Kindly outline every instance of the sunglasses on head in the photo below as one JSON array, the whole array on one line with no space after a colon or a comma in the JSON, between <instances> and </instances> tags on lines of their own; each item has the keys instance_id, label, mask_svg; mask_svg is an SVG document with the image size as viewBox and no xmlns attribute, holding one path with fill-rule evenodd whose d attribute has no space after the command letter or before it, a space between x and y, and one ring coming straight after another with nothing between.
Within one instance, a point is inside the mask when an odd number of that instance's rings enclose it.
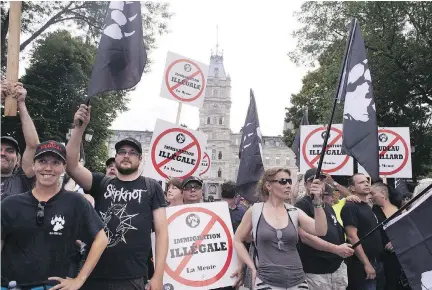
<instances>
[{"instance_id":1,"label":"sunglasses on head","mask_svg":"<svg viewBox=\"0 0 432 290\"><path fill-rule=\"evenodd\" d=\"M321 181L322 181L327 178L327 176L323 174L320 174L318 179ZM313 181L315 179L315 175L314 175L310 177L306 180L309 181Z\"/></svg>"},{"instance_id":2,"label":"sunglasses on head","mask_svg":"<svg viewBox=\"0 0 432 290\"><path fill-rule=\"evenodd\" d=\"M270 180L270 182L277 182L282 185L286 185L287 183L291 185L292 183L292 179L290 178L282 178L278 180Z\"/></svg>"},{"instance_id":3,"label":"sunglasses on head","mask_svg":"<svg viewBox=\"0 0 432 290\"><path fill-rule=\"evenodd\" d=\"M44 213L46 202L39 202L38 205L38 209L37 213L36 220L37 225L42 225L44 222Z\"/></svg>"}]
</instances>

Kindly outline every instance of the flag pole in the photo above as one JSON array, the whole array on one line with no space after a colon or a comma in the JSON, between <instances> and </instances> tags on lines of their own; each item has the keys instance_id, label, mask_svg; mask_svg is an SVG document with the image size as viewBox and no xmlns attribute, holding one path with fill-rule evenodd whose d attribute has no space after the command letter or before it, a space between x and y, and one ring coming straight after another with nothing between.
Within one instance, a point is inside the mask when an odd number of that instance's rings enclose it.
<instances>
[{"instance_id":1,"label":"flag pole","mask_svg":"<svg viewBox=\"0 0 432 290\"><path fill-rule=\"evenodd\" d=\"M14 82L18 81L19 71L19 63L20 41L21 15L21 11L22 1L11 1L10 4L9 27L8 48L8 52L6 74L6 80ZM5 116L17 116L17 101L14 95L8 94L5 99L5 108L4 112Z\"/></svg>"},{"instance_id":2,"label":"flag pole","mask_svg":"<svg viewBox=\"0 0 432 290\"><path fill-rule=\"evenodd\" d=\"M327 126L326 133L322 147L320 155L319 163L318 164L315 178L318 179L320 175L321 170L325 154L328 141L333 120L336 107L339 97L339 93L345 68L348 55L354 33L355 25L356 20L354 18L351 22L351 27L346 44L345 51L341 68L338 81L336 93L333 101L333 105L331 114L329 122Z\"/></svg>"},{"instance_id":3,"label":"flag pole","mask_svg":"<svg viewBox=\"0 0 432 290\"><path fill-rule=\"evenodd\" d=\"M425 188L422 192L417 195L396 211L396 212L386 219L380 223L373 229L363 237L357 242L351 246L353 247L351 248L355 248L359 245L368 237L378 229L389 222L401 213L424 195L430 190L432 189L432 184L431 184Z\"/></svg>"},{"instance_id":4,"label":"flag pole","mask_svg":"<svg viewBox=\"0 0 432 290\"><path fill-rule=\"evenodd\" d=\"M178 104L178 108L176 120L176 124L179 125L180 121L180 117L182 108L182 102L178 102L179 106Z\"/></svg>"}]
</instances>

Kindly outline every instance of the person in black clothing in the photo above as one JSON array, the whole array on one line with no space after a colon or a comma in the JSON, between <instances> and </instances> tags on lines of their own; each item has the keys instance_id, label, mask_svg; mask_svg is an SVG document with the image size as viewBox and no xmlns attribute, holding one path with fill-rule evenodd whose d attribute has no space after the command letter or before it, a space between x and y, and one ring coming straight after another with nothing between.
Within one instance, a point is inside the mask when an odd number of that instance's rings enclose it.
<instances>
[{"instance_id":1,"label":"person in black clothing","mask_svg":"<svg viewBox=\"0 0 432 290\"><path fill-rule=\"evenodd\" d=\"M309 288L313 290L329 289L340 290L345 290L348 284L347 271L346 265L342 260L353 255L354 251L349 245L345 244L344 230L337 220L336 215L332 207L328 205L324 205L324 209L327 219L327 234L323 237L312 236L299 228L299 235L301 239L298 245L299 254L302 262ZM305 181L306 195L295 204L296 207L302 209L309 217L314 218L314 209L311 197L309 191L316 174L316 169L309 169L305 174ZM325 184L324 195L333 195L333 190L329 185Z\"/></svg>"},{"instance_id":2,"label":"person in black clothing","mask_svg":"<svg viewBox=\"0 0 432 290\"><path fill-rule=\"evenodd\" d=\"M63 145L54 141L48 141L40 144L37 148L33 168L36 175L35 188L31 191L10 196L1 202L1 243L2 247L1 264L2 281L15 281L19 284L33 284L33 286L44 286L50 283L46 280L53 280L61 283L51 289L62 289L75 290L81 287L94 268L107 245L108 240L104 232L102 223L96 212L80 193L61 190L60 177L65 171L66 150ZM82 235L88 236L91 241L91 247L89 255L79 273L75 241Z\"/></svg>"},{"instance_id":3,"label":"person in black clothing","mask_svg":"<svg viewBox=\"0 0 432 290\"><path fill-rule=\"evenodd\" d=\"M226 182L222 184L222 189L221 194L222 200L227 202L228 204L230 215L234 233L236 232L237 228L241 222L244 215L247 210L246 206L238 202L237 201L236 196L237 198L236 189L236 184L233 182Z\"/></svg>"},{"instance_id":4,"label":"person in black clothing","mask_svg":"<svg viewBox=\"0 0 432 290\"><path fill-rule=\"evenodd\" d=\"M155 259L156 263L154 275L148 283L148 289L162 289L164 269L168 248L168 231L165 207L166 203L162 188L155 180L143 177L138 170L142 156L142 148L140 142L130 137L119 141L115 146L116 151L115 160L118 173L117 177L108 177L103 174L91 172L78 163L79 149L83 134L90 120L90 107L81 105L74 118L75 127L72 132L72 136L67 145L68 155L68 173L85 191L89 191L95 200L95 209L101 216L109 241L107 250L103 254L100 262L84 285L82 289L93 289L144 290L148 279L147 263L151 249L151 231L154 226L156 240Z\"/></svg>"},{"instance_id":5,"label":"person in black clothing","mask_svg":"<svg viewBox=\"0 0 432 290\"><path fill-rule=\"evenodd\" d=\"M384 270L386 283L385 288L387 290L409 290L410 288L401 266L395 253L388 237L383 228L381 228L381 236L383 243L385 246L385 250L382 256L382 260L384 265ZM380 223L398 211L398 207L393 203L397 202L392 200L388 186L383 183L379 182L372 185L371 190L372 199L374 203L373 210Z\"/></svg>"},{"instance_id":6,"label":"person in black clothing","mask_svg":"<svg viewBox=\"0 0 432 290\"><path fill-rule=\"evenodd\" d=\"M21 83L16 83L4 81L1 86L1 98L3 104L6 97L10 94L14 95L17 100L17 105L19 112L20 120L26 145L25 150L21 159L19 144L15 139L9 136L1 136L1 184L0 199L16 194L25 192L31 190L34 182L34 173L32 168L34 153L39 142L36 130L32 120L28 113L25 103L27 92L23 87Z\"/></svg>"},{"instance_id":7,"label":"person in black clothing","mask_svg":"<svg viewBox=\"0 0 432 290\"><path fill-rule=\"evenodd\" d=\"M383 266L381 259L384 248L381 237L380 231L376 231L362 242L362 244L355 248L355 255L347 260L348 270L348 285L347 290L380 290L384 289L385 281ZM350 190L361 199L362 203L356 203L347 201L341 212L341 216L345 229L348 241L353 245L357 242L378 225L378 221L368 202L368 196L370 193L370 186L368 180L365 175L359 173L352 176L350 183Z\"/></svg>"}]
</instances>

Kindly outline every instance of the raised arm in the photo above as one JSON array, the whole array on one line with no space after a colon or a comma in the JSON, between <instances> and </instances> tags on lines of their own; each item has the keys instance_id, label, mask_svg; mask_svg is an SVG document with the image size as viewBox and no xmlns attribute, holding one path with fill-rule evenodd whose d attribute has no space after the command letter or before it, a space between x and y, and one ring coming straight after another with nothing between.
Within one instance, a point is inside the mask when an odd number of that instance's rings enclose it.
<instances>
[{"instance_id":1,"label":"raised arm","mask_svg":"<svg viewBox=\"0 0 432 290\"><path fill-rule=\"evenodd\" d=\"M310 194L314 196L313 202L314 206L314 215L315 219L313 219L306 214L303 210L297 209L299 212L298 216L299 222L300 227L306 232L312 235L317 236L325 236L327 232L327 221L325 213L323 208L324 204L322 200L322 196L324 189L324 183L317 179L311 184Z\"/></svg>"},{"instance_id":2,"label":"raised arm","mask_svg":"<svg viewBox=\"0 0 432 290\"><path fill-rule=\"evenodd\" d=\"M29 177L35 176L32 167L35 152L36 148L39 143L38 135L34 124L29 114L25 104L25 100L27 95L27 91L23 87L21 83L16 83L15 87L16 91L15 92L17 99L17 106L19 110L20 122L21 120L23 134L25 139L26 147L21 159L21 167L26 176Z\"/></svg>"},{"instance_id":3,"label":"raised arm","mask_svg":"<svg viewBox=\"0 0 432 290\"><path fill-rule=\"evenodd\" d=\"M150 282L150 289L161 289L163 284L163 280L164 270L166 263L166 259L168 251L168 243L169 245L168 236L168 225L166 215L166 207L161 207L153 210L153 216L155 232L155 237L156 241L155 245L155 270L152 278Z\"/></svg>"},{"instance_id":4,"label":"raised arm","mask_svg":"<svg viewBox=\"0 0 432 290\"><path fill-rule=\"evenodd\" d=\"M91 189L93 179L90 171L82 165L79 161L80 148L84 132L90 120L91 107L82 104L79 108L74 117L74 126L71 137L66 147L67 153L67 171L71 178L85 190L87 191ZM80 127L79 121L82 121L82 125Z\"/></svg>"}]
</instances>

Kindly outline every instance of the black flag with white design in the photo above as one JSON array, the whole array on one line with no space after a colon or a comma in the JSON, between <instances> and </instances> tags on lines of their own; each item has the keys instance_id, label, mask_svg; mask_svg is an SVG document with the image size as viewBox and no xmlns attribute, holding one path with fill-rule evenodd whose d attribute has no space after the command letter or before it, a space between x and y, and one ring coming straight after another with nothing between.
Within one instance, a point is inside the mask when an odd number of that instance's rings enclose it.
<instances>
[{"instance_id":1,"label":"black flag with white design","mask_svg":"<svg viewBox=\"0 0 432 290\"><path fill-rule=\"evenodd\" d=\"M300 168L300 142L301 126L304 125L309 125L308 116L308 110L306 109L304 114L302 118L298 129L294 140L291 148L294 153L296 157L296 164L297 168Z\"/></svg>"},{"instance_id":2,"label":"black flag with white design","mask_svg":"<svg viewBox=\"0 0 432 290\"><path fill-rule=\"evenodd\" d=\"M242 130L242 137L239 152L240 162L237 180L237 192L247 200L252 203L256 202L258 199L256 195L256 185L262 176L264 171L262 156L262 138L260 130L257 110L254 95L252 90L250 90L250 102L244 126Z\"/></svg>"},{"instance_id":3,"label":"black flag with white design","mask_svg":"<svg viewBox=\"0 0 432 290\"><path fill-rule=\"evenodd\" d=\"M432 228L430 224L432 207L432 190L413 204L412 208L388 223L384 228L392 244L394 250L411 287L412 290L432 289Z\"/></svg>"},{"instance_id":4,"label":"black flag with white design","mask_svg":"<svg viewBox=\"0 0 432 290\"><path fill-rule=\"evenodd\" d=\"M339 89L338 96L345 101L344 107L343 136L342 151L347 154L355 158L358 163L363 166L374 182L379 179L379 158L378 133L375 104L373 94L371 77L363 38L361 34L360 27L357 21L353 20L350 33L349 47L344 65L343 76Z\"/></svg>"},{"instance_id":5,"label":"black flag with white design","mask_svg":"<svg viewBox=\"0 0 432 290\"><path fill-rule=\"evenodd\" d=\"M89 86L88 95L90 97L103 92L115 90L122 90L132 88L140 81L147 59L146 51L144 46L143 35L141 9L141 1L111 1L109 5L104 27L95 61Z\"/></svg>"}]
</instances>

